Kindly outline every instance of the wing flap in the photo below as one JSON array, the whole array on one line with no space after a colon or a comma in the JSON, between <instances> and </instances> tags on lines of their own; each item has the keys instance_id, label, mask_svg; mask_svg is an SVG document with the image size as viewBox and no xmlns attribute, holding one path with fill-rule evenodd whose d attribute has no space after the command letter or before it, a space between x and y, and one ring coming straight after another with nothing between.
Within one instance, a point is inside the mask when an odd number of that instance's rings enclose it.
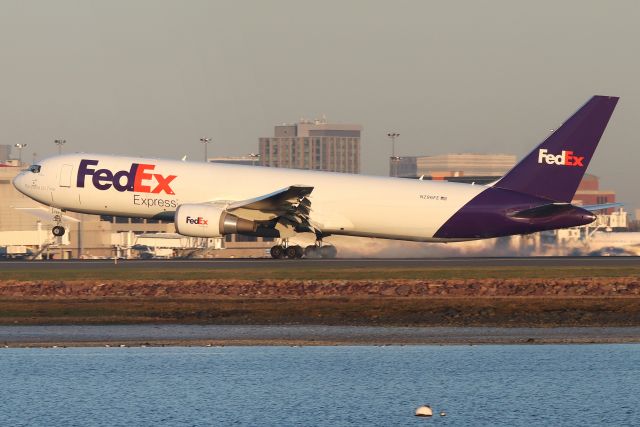
<instances>
[{"instance_id":1,"label":"wing flap","mask_svg":"<svg viewBox=\"0 0 640 427\"><path fill-rule=\"evenodd\" d=\"M228 205L227 210L232 211L239 208L248 209L268 211L277 211L289 206L300 204L302 200L312 193L313 187L307 186L293 185L268 194L251 199L235 202ZM308 200L304 203L307 207L311 205Z\"/></svg>"}]
</instances>

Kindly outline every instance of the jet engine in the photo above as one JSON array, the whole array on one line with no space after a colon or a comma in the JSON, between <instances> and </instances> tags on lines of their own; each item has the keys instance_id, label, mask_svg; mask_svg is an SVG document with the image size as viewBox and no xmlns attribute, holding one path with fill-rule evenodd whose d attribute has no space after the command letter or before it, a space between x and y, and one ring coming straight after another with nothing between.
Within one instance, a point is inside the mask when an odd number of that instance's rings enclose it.
<instances>
[{"instance_id":1,"label":"jet engine","mask_svg":"<svg viewBox=\"0 0 640 427\"><path fill-rule=\"evenodd\" d=\"M186 236L211 238L212 237L220 237L228 234L243 233L254 233L257 228L257 224L253 221L247 220L236 216L217 206L202 204L183 204L178 206L175 213L175 228L178 233Z\"/></svg>"}]
</instances>

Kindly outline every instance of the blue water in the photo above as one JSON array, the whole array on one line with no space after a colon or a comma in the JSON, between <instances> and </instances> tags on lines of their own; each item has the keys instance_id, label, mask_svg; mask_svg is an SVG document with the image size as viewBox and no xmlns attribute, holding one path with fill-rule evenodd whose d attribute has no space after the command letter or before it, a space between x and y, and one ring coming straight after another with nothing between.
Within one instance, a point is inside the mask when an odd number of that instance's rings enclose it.
<instances>
[{"instance_id":1,"label":"blue water","mask_svg":"<svg viewBox=\"0 0 640 427\"><path fill-rule=\"evenodd\" d=\"M252 426L365 425L395 426L408 425L555 425L559 426L598 425L624 426L640 425L640 345L488 345L481 346L301 347L79 348L40 349L0 349L0 425L84 426L97 425L129 426L134 425L248 425ZM445 410L448 416L425 419L413 417L416 406L429 403L436 411Z\"/></svg>"}]
</instances>

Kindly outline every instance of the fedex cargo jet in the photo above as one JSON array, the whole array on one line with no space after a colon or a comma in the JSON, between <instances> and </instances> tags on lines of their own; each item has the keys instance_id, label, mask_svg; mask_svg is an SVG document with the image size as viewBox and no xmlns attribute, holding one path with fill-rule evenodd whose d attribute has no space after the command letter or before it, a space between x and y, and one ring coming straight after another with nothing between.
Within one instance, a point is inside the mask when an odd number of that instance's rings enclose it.
<instances>
[{"instance_id":1,"label":"fedex cargo jet","mask_svg":"<svg viewBox=\"0 0 640 427\"><path fill-rule=\"evenodd\" d=\"M354 175L313 171L166 160L94 154L67 154L45 159L19 174L12 183L18 190L33 199L52 208L58 219L61 211L140 218L155 218L174 221L177 232L186 236L212 238L234 233L281 238L281 243L270 249L273 258L335 257L337 248L322 243L323 236L343 235L430 242L452 242L529 233L588 224L596 219L592 212L612 205L574 206L571 201L618 101L618 97L594 96L545 140L499 180L489 185L482 185ZM288 245L288 239L297 233L314 233L317 243L304 248ZM61 222L51 230L57 237L65 233Z\"/></svg>"}]
</instances>

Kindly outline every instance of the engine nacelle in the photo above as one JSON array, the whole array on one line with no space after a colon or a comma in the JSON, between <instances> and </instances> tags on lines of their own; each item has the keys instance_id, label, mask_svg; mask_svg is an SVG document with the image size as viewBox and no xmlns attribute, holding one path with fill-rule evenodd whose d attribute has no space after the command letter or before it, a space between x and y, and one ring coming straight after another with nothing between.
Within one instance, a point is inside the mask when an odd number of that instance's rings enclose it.
<instances>
[{"instance_id":1,"label":"engine nacelle","mask_svg":"<svg viewBox=\"0 0 640 427\"><path fill-rule=\"evenodd\" d=\"M195 237L220 237L228 234L243 233L252 233L256 231L257 225L255 222L241 218L229 213L220 207L203 204L183 204L178 206L175 213L175 228L178 233L186 236Z\"/></svg>"}]
</instances>

